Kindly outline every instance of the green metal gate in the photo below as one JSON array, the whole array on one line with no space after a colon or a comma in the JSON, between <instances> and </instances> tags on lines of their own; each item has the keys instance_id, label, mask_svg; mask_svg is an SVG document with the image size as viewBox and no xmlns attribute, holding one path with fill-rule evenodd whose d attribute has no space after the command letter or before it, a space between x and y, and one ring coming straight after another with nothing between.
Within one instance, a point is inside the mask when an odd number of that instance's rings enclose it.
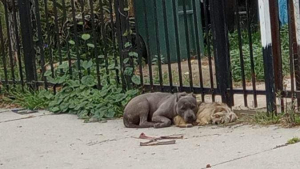
<instances>
[{"instance_id":1,"label":"green metal gate","mask_svg":"<svg viewBox=\"0 0 300 169\"><path fill-rule=\"evenodd\" d=\"M198 31L200 44L201 54L204 52L203 37L202 25L201 18L201 14L200 1L196 1L195 6L196 11L194 11L192 0L186 0L186 6L187 20L189 31L188 35L186 35L184 21L183 0L176 0L176 10L173 9L172 1L168 0L166 2L166 17L168 26L168 30L170 49L170 54L171 62L177 62L177 51L175 31L175 23L173 11L177 11L176 20L177 18L178 27L180 55L181 60L187 59L188 54L186 43L186 36L189 36L191 57L195 56L197 52L196 33L195 28L195 24L198 24ZM163 6L162 0L156 0L157 8L158 32L156 32L155 25L154 0L148 0L144 9L144 5L142 0L135 0L136 6L136 23L139 27L139 32L145 43L149 52L151 58L152 60L156 54L157 56L157 41L159 41L161 55L165 58L164 63L167 63L167 48L166 43L164 23ZM197 23L194 22L194 15L197 15ZM146 26L145 17L147 18L148 28ZM158 33L159 40L155 37L156 33ZM148 38L146 31L148 31ZM147 12L145 15L145 11Z\"/></svg>"}]
</instances>

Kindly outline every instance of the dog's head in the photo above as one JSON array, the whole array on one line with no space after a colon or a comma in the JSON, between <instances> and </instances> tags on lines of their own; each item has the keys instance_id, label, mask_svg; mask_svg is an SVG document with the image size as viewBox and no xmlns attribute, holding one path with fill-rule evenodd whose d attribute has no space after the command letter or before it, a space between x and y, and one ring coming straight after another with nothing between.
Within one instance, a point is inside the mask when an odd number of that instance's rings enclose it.
<instances>
[{"instance_id":1,"label":"dog's head","mask_svg":"<svg viewBox=\"0 0 300 169\"><path fill-rule=\"evenodd\" d=\"M178 95L177 93L176 100L177 104L176 105L176 110L177 114L183 118L185 122L190 123L196 121L196 114L198 110L197 102L196 99L195 95L191 94L183 93L179 93Z\"/></svg>"},{"instance_id":2,"label":"dog's head","mask_svg":"<svg viewBox=\"0 0 300 169\"><path fill-rule=\"evenodd\" d=\"M218 107L215 111L215 113L211 116L212 122L212 124L225 124L233 122L237 120L238 118L238 116L232 111L228 108L226 107Z\"/></svg>"}]
</instances>

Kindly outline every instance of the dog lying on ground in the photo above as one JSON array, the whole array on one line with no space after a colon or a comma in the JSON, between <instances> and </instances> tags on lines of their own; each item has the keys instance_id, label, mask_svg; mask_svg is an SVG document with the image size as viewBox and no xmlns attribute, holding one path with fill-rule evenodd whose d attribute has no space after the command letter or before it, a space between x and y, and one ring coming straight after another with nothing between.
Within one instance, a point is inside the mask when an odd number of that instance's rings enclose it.
<instances>
[{"instance_id":1,"label":"dog lying on ground","mask_svg":"<svg viewBox=\"0 0 300 169\"><path fill-rule=\"evenodd\" d=\"M196 122L192 123L187 123L184 119L179 116L177 116L173 119L173 123L178 127L192 127L193 125L197 125L201 126L211 124L216 124L216 125L220 124L224 124L231 123L237 120L238 118L236 114L225 104L221 103L207 103L199 102L198 105L197 119Z\"/></svg>"},{"instance_id":2,"label":"dog lying on ground","mask_svg":"<svg viewBox=\"0 0 300 169\"><path fill-rule=\"evenodd\" d=\"M167 127L171 126L173 118L177 116L181 117L185 122L192 123L196 121L196 115L198 108L196 98L193 94L181 93L174 94L155 92L157 93L149 93L138 96L132 99L126 106L124 111L123 120L125 127L130 128L144 128L153 127L158 128Z\"/></svg>"}]
</instances>

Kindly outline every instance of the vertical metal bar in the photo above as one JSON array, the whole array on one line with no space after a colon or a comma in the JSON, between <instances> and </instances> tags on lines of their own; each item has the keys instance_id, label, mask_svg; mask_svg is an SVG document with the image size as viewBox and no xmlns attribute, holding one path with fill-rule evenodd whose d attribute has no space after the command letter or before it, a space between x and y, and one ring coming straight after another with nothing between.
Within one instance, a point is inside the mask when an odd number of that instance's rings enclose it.
<instances>
[{"instance_id":1,"label":"vertical metal bar","mask_svg":"<svg viewBox=\"0 0 300 169\"><path fill-rule=\"evenodd\" d=\"M98 89L100 89L101 85L100 73L99 62L97 44L95 29L97 28L95 28L95 24L94 7L94 3L93 5L94 1L93 0L89 0L91 13L92 29L93 38L94 48L94 55L96 62L96 69L97 75Z\"/></svg>"},{"instance_id":2,"label":"vertical metal bar","mask_svg":"<svg viewBox=\"0 0 300 169\"><path fill-rule=\"evenodd\" d=\"M178 20L178 16L177 5L176 6L177 0L172 0L173 10L174 23L175 29L175 37L176 41L177 57L178 69L179 79L179 87L180 85L179 91L182 91L183 89L183 81L182 76L181 59L181 52L180 48L179 35Z\"/></svg>"},{"instance_id":3,"label":"vertical metal bar","mask_svg":"<svg viewBox=\"0 0 300 169\"><path fill-rule=\"evenodd\" d=\"M62 64L62 55L61 50L60 37L60 33L58 25L58 19L57 4L56 0L53 0L53 4L54 16L55 25L56 37L56 43L58 51L59 59L59 63ZM61 68L60 71L61 75L63 72L63 71Z\"/></svg>"},{"instance_id":4,"label":"vertical metal bar","mask_svg":"<svg viewBox=\"0 0 300 169\"><path fill-rule=\"evenodd\" d=\"M110 15L110 19L112 32L111 36L112 40L113 49L112 53L114 58L115 67L118 67L118 63L117 59L116 52L117 51L115 41L116 43L115 34L115 30L116 32L114 25L114 20L113 13L114 15L113 11L114 13L113 9L113 5L112 7L113 3L112 0L109 0ZM119 73L119 69L115 69L116 73L116 80L117 84L120 84Z\"/></svg>"},{"instance_id":5,"label":"vertical metal bar","mask_svg":"<svg viewBox=\"0 0 300 169\"><path fill-rule=\"evenodd\" d=\"M76 16L75 11L75 7L74 0L71 0L72 12L73 22L74 28L73 32L74 31L75 48L77 59L77 65L79 73L78 75L80 80L82 77L81 66L80 61L81 61L78 48L79 48L79 42L77 32L78 34L77 27Z\"/></svg>"},{"instance_id":6,"label":"vertical metal bar","mask_svg":"<svg viewBox=\"0 0 300 169\"><path fill-rule=\"evenodd\" d=\"M103 50L105 62L105 66L107 77L107 82L110 83L109 77L107 76L109 76L108 63L107 48L107 42L106 35L105 26L104 19L103 4L102 0L99 0L100 9L100 13L101 27L101 31L102 37L104 48Z\"/></svg>"},{"instance_id":7,"label":"vertical metal bar","mask_svg":"<svg viewBox=\"0 0 300 169\"><path fill-rule=\"evenodd\" d=\"M291 33L293 38L292 41L294 60L294 65L296 88L297 91L300 90L300 67L299 69L300 63L300 54L298 50L297 35L297 24L295 23L299 22L298 19L300 19L295 16L298 16L294 14L296 13L296 10L299 16L299 12L296 6L296 1L294 0L292 0L289 5L291 10L289 16L291 20L291 23L292 31L288 33ZM297 99L298 110L300 110L300 99Z\"/></svg>"},{"instance_id":8,"label":"vertical metal bar","mask_svg":"<svg viewBox=\"0 0 300 169\"><path fill-rule=\"evenodd\" d=\"M120 17L120 1L115 1L114 6L115 6L116 16L117 33L118 42L120 58L120 64L121 76L122 88L125 89L126 89L126 85L123 71L123 47L124 49L122 34L123 36L122 32L123 28L122 30L122 21Z\"/></svg>"},{"instance_id":9,"label":"vertical metal bar","mask_svg":"<svg viewBox=\"0 0 300 169\"><path fill-rule=\"evenodd\" d=\"M216 68L217 80L218 88L221 94L222 100L222 102L227 103L231 108L232 104L232 100L231 96L228 92L228 89L230 89L230 81L229 58L229 51L228 32L225 15L225 0L210 0L211 4L210 4L212 15L211 13L212 19L213 34L214 42L214 52Z\"/></svg>"},{"instance_id":10,"label":"vertical metal bar","mask_svg":"<svg viewBox=\"0 0 300 169\"><path fill-rule=\"evenodd\" d=\"M143 0L143 8L145 12L144 13L145 25L146 31L145 29L146 34L146 38L148 47L147 51L148 53L147 52L148 58L149 74L149 75L151 90L152 92L153 90L153 81L152 66L152 62L151 58L152 56L150 50L150 39L149 32L148 17L147 18L148 10L146 4L146 0Z\"/></svg>"},{"instance_id":11,"label":"vertical metal bar","mask_svg":"<svg viewBox=\"0 0 300 169\"><path fill-rule=\"evenodd\" d=\"M208 21L209 17L208 6L207 1L209 0L203 0L204 9L205 23L206 40L207 44L208 57L209 65L210 84L212 93L212 101L215 102L214 86L213 71L212 61L211 52L211 43L209 27Z\"/></svg>"},{"instance_id":12,"label":"vertical metal bar","mask_svg":"<svg viewBox=\"0 0 300 169\"><path fill-rule=\"evenodd\" d=\"M66 46L67 50L66 48L67 53L69 68L69 73L71 80L72 78L72 73L73 75L72 66L71 55L70 51L69 36L67 36L66 39ZM65 0L62 0L63 15L62 22L62 27L63 29L66 22L67 16L67 12L66 14L67 8L65 2Z\"/></svg>"},{"instance_id":13,"label":"vertical metal bar","mask_svg":"<svg viewBox=\"0 0 300 169\"><path fill-rule=\"evenodd\" d=\"M292 105L294 105L295 95L294 91L295 89L294 72L294 62L295 60L294 55L293 38L294 27L293 25L295 20L294 19L293 15L294 11L293 6L293 2L287 1L288 11L288 21L289 39L289 45L290 63L290 67L291 85L292 101Z\"/></svg>"},{"instance_id":14,"label":"vertical metal bar","mask_svg":"<svg viewBox=\"0 0 300 169\"><path fill-rule=\"evenodd\" d=\"M159 32L158 23L157 6L156 0L153 1L154 7L154 11L155 27L156 42L157 52L158 64L159 74L159 78L160 88L162 92L163 90L163 80L162 76L161 59L160 42L159 37L160 39Z\"/></svg>"},{"instance_id":15,"label":"vertical metal bar","mask_svg":"<svg viewBox=\"0 0 300 169\"><path fill-rule=\"evenodd\" d=\"M54 74L53 59L53 53L51 43L50 45L51 41L50 38L52 37L48 36L47 43L48 43L47 45L49 49L50 56L49 60L50 58L50 67L52 74L52 78L54 78ZM44 0L45 10L45 15L46 27L46 31L49 36L50 34L50 27L49 23L48 10L48 0ZM54 86L54 93L56 92L55 89L56 90Z\"/></svg>"},{"instance_id":16,"label":"vertical metal bar","mask_svg":"<svg viewBox=\"0 0 300 169\"><path fill-rule=\"evenodd\" d=\"M239 10L238 2L239 1L235 0L235 6L236 18L238 34L238 39L240 55L240 64L241 68L242 84L243 88L244 102L245 107L248 107L247 97L246 90L246 83L244 67L244 63L243 46L242 37L240 25L240 21Z\"/></svg>"},{"instance_id":17,"label":"vertical metal bar","mask_svg":"<svg viewBox=\"0 0 300 169\"><path fill-rule=\"evenodd\" d=\"M47 47L48 45L50 55L49 56L50 67L52 75L51 76L52 78L56 77L54 75L53 58L53 54L52 47L50 43L51 43L50 38L52 37L48 36L47 41ZM45 15L46 29L47 34L50 35L50 27L49 23L48 8L48 0L44 0ZM53 92L56 93L56 88L54 85L53 90Z\"/></svg>"},{"instance_id":18,"label":"vertical metal bar","mask_svg":"<svg viewBox=\"0 0 300 169\"><path fill-rule=\"evenodd\" d=\"M38 32L38 36L39 42L38 40L38 45L40 49L41 65L42 73L41 71L42 75L42 78L44 82L44 86L46 90L48 87L47 83L47 79L44 75L45 71L45 65L44 54L43 41L42 30L41 25L39 8L39 4L38 0L35 0L35 9L37 24Z\"/></svg>"},{"instance_id":19,"label":"vertical metal bar","mask_svg":"<svg viewBox=\"0 0 300 169\"><path fill-rule=\"evenodd\" d=\"M7 2L6 0L4 1L5 15L6 24L7 32L8 45L9 49L9 58L10 62L11 72L12 75L11 75L14 87L16 87L14 66L12 51L12 47L10 34L10 30L8 18L8 11Z\"/></svg>"},{"instance_id":20,"label":"vertical metal bar","mask_svg":"<svg viewBox=\"0 0 300 169\"><path fill-rule=\"evenodd\" d=\"M183 0L183 7L184 19L185 33L186 39L187 53L188 61L189 75L190 85L190 89L193 93L193 78L191 62L190 43L189 32L189 28L187 18L187 13L186 4L187 6L186 0Z\"/></svg>"},{"instance_id":21,"label":"vertical metal bar","mask_svg":"<svg viewBox=\"0 0 300 169\"><path fill-rule=\"evenodd\" d=\"M86 33L86 29L85 25L86 27L85 11L85 2L87 1L83 0L80 0L81 13L82 21L82 31L84 35ZM85 53L87 52L86 49L87 48L82 48L82 51L80 52ZM88 60L90 59L89 55L87 55L85 56L87 57L82 59ZM88 74L92 73L91 72L89 67L87 70ZM85 46L87 46L87 42L85 39L84 42L83 42Z\"/></svg>"},{"instance_id":22,"label":"vertical metal bar","mask_svg":"<svg viewBox=\"0 0 300 169\"><path fill-rule=\"evenodd\" d=\"M201 93L202 100L204 103L205 99L205 94L203 88L203 82L202 65L201 57L200 40L199 34L198 21L202 22L200 21L202 20L199 20L197 16L198 12L196 6L196 0L193 0L193 4L194 18L194 22L195 24L194 29L195 27L196 41L197 57L198 63L199 79L200 83ZM200 0L199 3L201 6L201 4ZM200 5L200 9L201 9L201 7Z\"/></svg>"},{"instance_id":23,"label":"vertical metal bar","mask_svg":"<svg viewBox=\"0 0 300 169\"><path fill-rule=\"evenodd\" d=\"M165 31L166 48L167 52L168 65L168 69L169 83L172 91L173 93L173 87L172 70L171 65L170 50L169 35L169 31L167 19L167 13L166 4L166 0L162 0L163 10L164 25Z\"/></svg>"},{"instance_id":24,"label":"vertical metal bar","mask_svg":"<svg viewBox=\"0 0 300 169\"><path fill-rule=\"evenodd\" d=\"M20 46L19 31L18 26L17 22L18 23L16 18L17 18L16 12L16 8L15 1L12 1L13 13L13 18L15 25L16 40L17 50L18 59L19 69L20 78L22 90L24 90L24 80L23 73L22 62L21 57Z\"/></svg>"},{"instance_id":25,"label":"vertical metal bar","mask_svg":"<svg viewBox=\"0 0 300 169\"><path fill-rule=\"evenodd\" d=\"M8 75L6 62L6 58L5 47L3 35L2 20L0 16L0 34L1 52L3 64L4 72L5 85L7 90L9 90L8 79Z\"/></svg>"},{"instance_id":26,"label":"vertical metal bar","mask_svg":"<svg viewBox=\"0 0 300 169\"><path fill-rule=\"evenodd\" d=\"M33 42L33 37L31 23L30 14L30 12L29 1L19 0L18 2L20 19L21 31L23 47L24 55L24 59L26 75L26 80L32 89L33 87L32 82L36 80L35 78L36 73L34 68L35 66L35 54Z\"/></svg>"},{"instance_id":27,"label":"vertical metal bar","mask_svg":"<svg viewBox=\"0 0 300 169\"><path fill-rule=\"evenodd\" d=\"M65 0L62 0L63 16L62 21L62 25L64 25L67 18L66 7Z\"/></svg>"},{"instance_id":28,"label":"vertical metal bar","mask_svg":"<svg viewBox=\"0 0 300 169\"><path fill-rule=\"evenodd\" d=\"M296 33L295 31L296 35L295 34L296 38L297 54L298 58L296 59L298 60L298 64L296 68L297 68L298 75L297 79L297 83L296 90L299 91L300 89L300 76L299 78L300 74L300 5L299 0L293 0L294 8L295 21ZM300 99L298 98L297 97L297 102L298 110L300 110Z\"/></svg>"},{"instance_id":29,"label":"vertical metal bar","mask_svg":"<svg viewBox=\"0 0 300 169\"><path fill-rule=\"evenodd\" d=\"M272 0L274 1L269 1L270 8L271 9L270 12L272 33L272 44L274 63L274 72L275 76L274 77L275 83L275 87L276 91L283 91L283 84L282 65L281 46L280 32L279 21L279 17L278 0ZM281 110L283 113L284 109L284 101L285 100L281 99Z\"/></svg>"},{"instance_id":30,"label":"vertical metal bar","mask_svg":"<svg viewBox=\"0 0 300 169\"><path fill-rule=\"evenodd\" d=\"M250 56L251 72L251 77L252 81L253 93L254 107L256 108L258 106L257 99L256 82L255 68L254 59L252 40L252 39L251 22L250 24L251 19L249 5L249 0L246 0L246 5L247 21L247 27L249 43L249 52Z\"/></svg>"},{"instance_id":31,"label":"vertical metal bar","mask_svg":"<svg viewBox=\"0 0 300 169\"><path fill-rule=\"evenodd\" d=\"M268 115L272 114L277 111L276 110L275 90L274 79L274 75L272 51L271 27L270 23L269 0L259 0L259 10L260 18L261 38L263 50L264 69L265 75L265 83L266 91L267 107Z\"/></svg>"},{"instance_id":32,"label":"vertical metal bar","mask_svg":"<svg viewBox=\"0 0 300 169\"><path fill-rule=\"evenodd\" d=\"M140 78L141 86L144 86L143 75L142 59L141 48L140 44L141 40L139 34L140 36L139 31L139 27L138 23L135 23L136 35L136 41L138 53L138 60L139 66ZM134 13L135 19L138 14L137 13L137 8L136 1L133 2L134 4L133 3L134 7Z\"/></svg>"}]
</instances>

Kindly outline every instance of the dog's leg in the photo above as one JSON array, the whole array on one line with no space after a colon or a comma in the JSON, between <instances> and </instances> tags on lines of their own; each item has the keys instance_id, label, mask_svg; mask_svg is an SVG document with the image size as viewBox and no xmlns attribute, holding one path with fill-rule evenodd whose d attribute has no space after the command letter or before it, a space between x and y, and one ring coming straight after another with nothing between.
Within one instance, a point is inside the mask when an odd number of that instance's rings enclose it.
<instances>
[{"instance_id":1,"label":"dog's leg","mask_svg":"<svg viewBox=\"0 0 300 169\"><path fill-rule=\"evenodd\" d=\"M153 123L154 121L155 123L154 127L156 128L160 128L167 127L171 126L172 123L171 120L163 116L153 116L152 119Z\"/></svg>"},{"instance_id":2,"label":"dog's leg","mask_svg":"<svg viewBox=\"0 0 300 169\"><path fill-rule=\"evenodd\" d=\"M143 128L154 127L155 123L146 121L148 120L148 113L143 113L145 114L140 115L140 121L139 126Z\"/></svg>"},{"instance_id":3,"label":"dog's leg","mask_svg":"<svg viewBox=\"0 0 300 169\"><path fill-rule=\"evenodd\" d=\"M176 127L183 128L188 128L194 126L191 124L187 124L182 117L178 116L177 116L173 118L173 121L176 126Z\"/></svg>"}]
</instances>

